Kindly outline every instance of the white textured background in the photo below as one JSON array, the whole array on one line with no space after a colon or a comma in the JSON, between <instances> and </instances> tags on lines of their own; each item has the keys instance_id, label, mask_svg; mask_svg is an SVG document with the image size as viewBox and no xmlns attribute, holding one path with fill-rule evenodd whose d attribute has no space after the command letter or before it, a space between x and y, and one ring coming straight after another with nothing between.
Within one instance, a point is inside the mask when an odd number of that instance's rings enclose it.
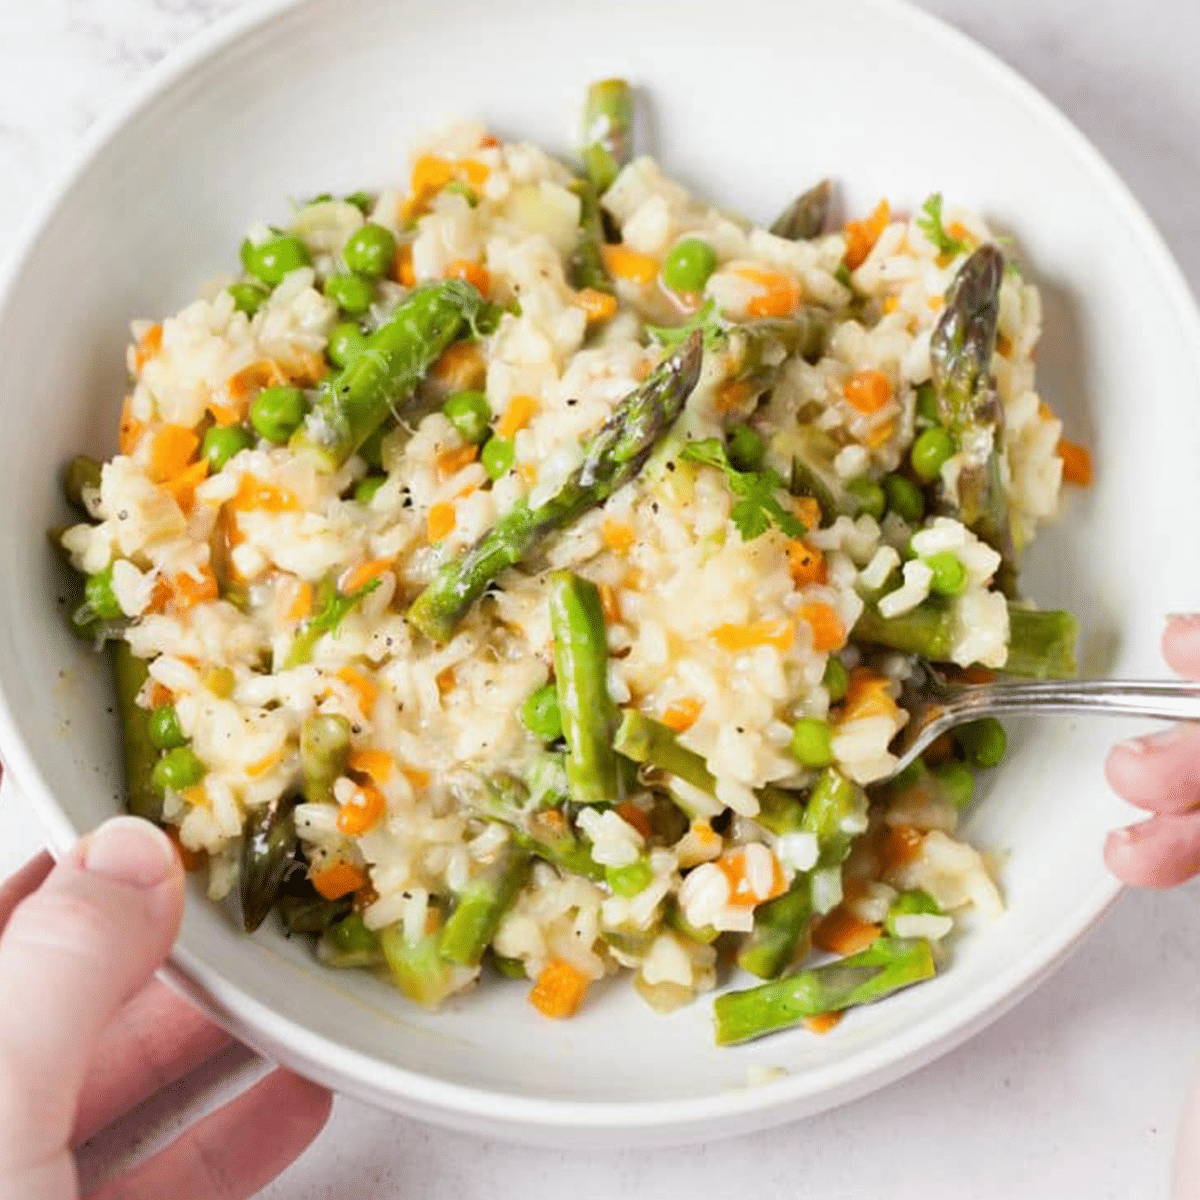
<instances>
[{"instance_id":1,"label":"white textured background","mask_svg":"<svg viewBox=\"0 0 1200 1200\"><path fill-rule=\"evenodd\" d=\"M341 1100L318 1145L262 1196L268 1200L495 1199L514 1195L526 1200L614 1200L619 1197L787 1197L791 1200L1012 1200L1012 1196L1128 1200L1163 1196L1179 1109L1200 1047L1200 884L1163 895L1128 895L1060 972L1023 1004L964 1047L875 1096L808 1122L737 1141L669 1151L560 1155L445 1133ZM1195 289L1200 283L1200 101L1194 48L1200 43L1200 6L1192 0L1018 0L924 0L923 6L962 28L1026 75L1076 122L1124 176L1162 230ZM0 256L86 128L156 61L247 0L0 0ZM244 1055L230 1054L85 1152L82 1173L91 1180L119 1156L160 1139L168 1107L182 1101L195 1112L261 1069ZM40 841L31 817L9 805L0 810L0 876L23 860Z\"/></svg>"}]
</instances>

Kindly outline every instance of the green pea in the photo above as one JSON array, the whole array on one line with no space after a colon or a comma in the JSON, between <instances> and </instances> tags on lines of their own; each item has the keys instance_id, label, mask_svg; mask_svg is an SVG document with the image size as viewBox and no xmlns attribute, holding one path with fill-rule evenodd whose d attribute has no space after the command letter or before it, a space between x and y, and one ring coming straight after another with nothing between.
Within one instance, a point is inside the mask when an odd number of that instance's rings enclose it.
<instances>
[{"instance_id":1,"label":"green pea","mask_svg":"<svg viewBox=\"0 0 1200 1200\"><path fill-rule=\"evenodd\" d=\"M654 871L647 860L640 858L628 865L620 867L608 866L605 871L606 880L614 894L626 898L636 896L653 882Z\"/></svg>"},{"instance_id":2,"label":"green pea","mask_svg":"<svg viewBox=\"0 0 1200 1200\"><path fill-rule=\"evenodd\" d=\"M974 775L964 763L952 760L931 768L930 775L938 786L941 795L957 809L962 810L970 803L974 790Z\"/></svg>"},{"instance_id":3,"label":"green pea","mask_svg":"<svg viewBox=\"0 0 1200 1200\"><path fill-rule=\"evenodd\" d=\"M247 240L243 241L241 248L241 259L246 272L272 287L277 284L291 271L311 265L311 255L306 245L300 238L289 235L275 235L256 245Z\"/></svg>"},{"instance_id":4,"label":"green pea","mask_svg":"<svg viewBox=\"0 0 1200 1200\"><path fill-rule=\"evenodd\" d=\"M935 389L932 383L927 381L917 387L915 410L916 417L921 421L931 425L939 424L939 413Z\"/></svg>"},{"instance_id":5,"label":"green pea","mask_svg":"<svg viewBox=\"0 0 1200 1200\"><path fill-rule=\"evenodd\" d=\"M924 517L925 509L924 497L920 488L907 477L897 474L890 474L883 479L882 485L889 510L893 512L911 525L917 525Z\"/></svg>"},{"instance_id":6,"label":"green pea","mask_svg":"<svg viewBox=\"0 0 1200 1200\"><path fill-rule=\"evenodd\" d=\"M754 429L747 425L736 425L728 434L728 453L730 461L739 470L748 472L757 470L761 467L765 454L765 445L762 438Z\"/></svg>"},{"instance_id":7,"label":"green pea","mask_svg":"<svg viewBox=\"0 0 1200 1200\"><path fill-rule=\"evenodd\" d=\"M549 683L529 695L523 703L520 713L522 721L533 735L546 743L551 743L563 737L563 726L556 685Z\"/></svg>"},{"instance_id":8,"label":"green pea","mask_svg":"<svg viewBox=\"0 0 1200 1200\"><path fill-rule=\"evenodd\" d=\"M250 407L250 422L262 438L275 444L284 444L302 423L307 409L307 402L303 392L299 388L288 386L275 386L264 389L256 396Z\"/></svg>"},{"instance_id":9,"label":"green pea","mask_svg":"<svg viewBox=\"0 0 1200 1200\"><path fill-rule=\"evenodd\" d=\"M113 591L113 568L111 564L104 569L87 577L84 595L85 603L95 617L104 620L117 620L125 615Z\"/></svg>"},{"instance_id":10,"label":"green pea","mask_svg":"<svg viewBox=\"0 0 1200 1200\"><path fill-rule=\"evenodd\" d=\"M357 274L372 279L381 278L390 272L396 249L395 236L382 225L369 222L356 231L347 241L343 249L343 258L348 268Z\"/></svg>"},{"instance_id":11,"label":"green pea","mask_svg":"<svg viewBox=\"0 0 1200 1200\"><path fill-rule=\"evenodd\" d=\"M374 203L374 198L371 193L361 190L349 194L345 196L345 201L351 204L357 208L365 215Z\"/></svg>"},{"instance_id":12,"label":"green pea","mask_svg":"<svg viewBox=\"0 0 1200 1200\"><path fill-rule=\"evenodd\" d=\"M717 255L709 243L697 237L687 237L677 242L664 259L662 270L663 281L671 289L678 292L699 292L716 269Z\"/></svg>"},{"instance_id":13,"label":"green pea","mask_svg":"<svg viewBox=\"0 0 1200 1200\"><path fill-rule=\"evenodd\" d=\"M886 932L897 937L895 923L895 918L916 915L942 915L942 909L929 893L921 889L912 889L900 893L892 903L885 919Z\"/></svg>"},{"instance_id":14,"label":"green pea","mask_svg":"<svg viewBox=\"0 0 1200 1200\"><path fill-rule=\"evenodd\" d=\"M180 727L177 712L173 704L167 703L156 707L149 713L148 732L151 743L160 750L169 750L185 745L187 740Z\"/></svg>"},{"instance_id":15,"label":"green pea","mask_svg":"<svg viewBox=\"0 0 1200 1200\"><path fill-rule=\"evenodd\" d=\"M251 317L256 313L262 304L271 294L269 289L257 281L243 281L230 285L228 290L235 304L235 309Z\"/></svg>"},{"instance_id":16,"label":"green pea","mask_svg":"<svg viewBox=\"0 0 1200 1200\"><path fill-rule=\"evenodd\" d=\"M443 406L443 413L462 437L467 441L477 445L483 443L488 435L492 413L491 407L485 394L476 390L460 391L448 399Z\"/></svg>"},{"instance_id":17,"label":"green pea","mask_svg":"<svg viewBox=\"0 0 1200 1200\"><path fill-rule=\"evenodd\" d=\"M330 333L326 353L336 367L345 367L360 353L367 343L367 335L353 322L343 322L334 326Z\"/></svg>"},{"instance_id":18,"label":"green pea","mask_svg":"<svg viewBox=\"0 0 1200 1200\"><path fill-rule=\"evenodd\" d=\"M868 477L864 476L850 482L847 486L848 492L858 500L858 513L869 515L878 520L882 517L886 507L886 498L882 487Z\"/></svg>"},{"instance_id":19,"label":"green pea","mask_svg":"<svg viewBox=\"0 0 1200 1200\"><path fill-rule=\"evenodd\" d=\"M212 426L205 433L202 444L202 457L208 462L211 473L219 472L234 455L241 451L252 447L253 439L247 430L241 426Z\"/></svg>"},{"instance_id":20,"label":"green pea","mask_svg":"<svg viewBox=\"0 0 1200 1200\"><path fill-rule=\"evenodd\" d=\"M956 727L953 736L954 742L969 765L979 769L993 768L1001 762L1007 749L1007 736L1003 725L995 717L988 717Z\"/></svg>"},{"instance_id":21,"label":"green pea","mask_svg":"<svg viewBox=\"0 0 1200 1200\"><path fill-rule=\"evenodd\" d=\"M823 677L823 683L828 693L831 703L839 703L847 694L849 678L847 669L841 659L835 655L831 655L827 661Z\"/></svg>"},{"instance_id":22,"label":"green pea","mask_svg":"<svg viewBox=\"0 0 1200 1200\"><path fill-rule=\"evenodd\" d=\"M354 492L354 499L363 504L369 504L379 490L387 480L387 475L368 475L357 483Z\"/></svg>"},{"instance_id":23,"label":"green pea","mask_svg":"<svg viewBox=\"0 0 1200 1200\"><path fill-rule=\"evenodd\" d=\"M941 425L934 425L917 436L910 451L910 459L914 473L925 482L930 482L938 476L942 466L954 454L954 445L950 433Z\"/></svg>"},{"instance_id":24,"label":"green pea","mask_svg":"<svg viewBox=\"0 0 1200 1200\"><path fill-rule=\"evenodd\" d=\"M790 753L804 766L813 769L826 767L833 762L832 741L832 730L827 722L818 718L804 717L795 722L789 748Z\"/></svg>"},{"instance_id":25,"label":"green pea","mask_svg":"<svg viewBox=\"0 0 1200 1200\"><path fill-rule=\"evenodd\" d=\"M342 312L349 316L360 316L366 313L372 302L374 294L372 284L368 281L355 274L344 273L331 276L324 282L324 295L338 305Z\"/></svg>"},{"instance_id":26,"label":"green pea","mask_svg":"<svg viewBox=\"0 0 1200 1200\"><path fill-rule=\"evenodd\" d=\"M185 745L168 750L156 763L151 774L152 785L160 792L173 791L181 791L200 782L206 773L205 767L190 746Z\"/></svg>"},{"instance_id":27,"label":"green pea","mask_svg":"<svg viewBox=\"0 0 1200 1200\"><path fill-rule=\"evenodd\" d=\"M366 927L362 914L352 913L329 928L327 935L334 947L343 954L370 954L378 949L378 935Z\"/></svg>"},{"instance_id":28,"label":"green pea","mask_svg":"<svg viewBox=\"0 0 1200 1200\"><path fill-rule=\"evenodd\" d=\"M962 561L951 551L943 551L932 555L924 560L933 573L930 585L932 591L940 595L951 597L960 595L965 589L968 583L968 573Z\"/></svg>"},{"instance_id":29,"label":"green pea","mask_svg":"<svg viewBox=\"0 0 1200 1200\"><path fill-rule=\"evenodd\" d=\"M512 439L493 436L483 445L480 460L491 479L497 480L511 469L515 460L515 447Z\"/></svg>"}]
</instances>

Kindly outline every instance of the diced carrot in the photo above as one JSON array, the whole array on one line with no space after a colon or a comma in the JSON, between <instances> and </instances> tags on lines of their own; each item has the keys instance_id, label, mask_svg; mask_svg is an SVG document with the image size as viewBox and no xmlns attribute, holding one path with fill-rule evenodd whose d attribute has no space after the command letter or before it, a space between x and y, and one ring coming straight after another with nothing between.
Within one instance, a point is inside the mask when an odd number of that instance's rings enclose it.
<instances>
[{"instance_id":1,"label":"diced carrot","mask_svg":"<svg viewBox=\"0 0 1200 1200\"><path fill-rule=\"evenodd\" d=\"M794 540L788 543L787 552L790 573L796 588L815 583L824 584L827 578L827 566L824 554L819 548L813 547L801 540Z\"/></svg>"},{"instance_id":2,"label":"diced carrot","mask_svg":"<svg viewBox=\"0 0 1200 1200\"><path fill-rule=\"evenodd\" d=\"M627 523L608 518L603 522L602 533L603 541L606 547L618 554L626 555L633 545L636 537L635 529Z\"/></svg>"},{"instance_id":3,"label":"diced carrot","mask_svg":"<svg viewBox=\"0 0 1200 1200\"><path fill-rule=\"evenodd\" d=\"M352 749L347 758L347 769L351 772L367 776L379 784L384 783L391 775L395 767L395 760L386 751L367 749Z\"/></svg>"},{"instance_id":4,"label":"diced carrot","mask_svg":"<svg viewBox=\"0 0 1200 1200\"><path fill-rule=\"evenodd\" d=\"M163 335L163 327L161 323L155 323L148 328L140 338L135 353L135 370L139 374L150 360L157 355L161 347Z\"/></svg>"},{"instance_id":5,"label":"diced carrot","mask_svg":"<svg viewBox=\"0 0 1200 1200\"><path fill-rule=\"evenodd\" d=\"M787 879L777 858L768 850L771 863L771 878L765 891L756 888L747 871L747 848L739 848L715 860L715 864L725 876L729 884L730 892L729 904L738 907L752 907L770 900L783 893L787 888Z\"/></svg>"},{"instance_id":6,"label":"diced carrot","mask_svg":"<svg viewBox=\"0 0 1200 1200\"><path fill-rule=\"evenodd\" d=\"M415 286L416 280L413 262L412 247L410 243L400 243L396 248L393 259L392 270L394 279L404 287L411 288Z\"/></svg>"},{"instance_id":7,"label":"diced carrot","mask_svg":"<svg viewBox=\"0 0 1200 1200\"><path fill-rule=\"evenodd\" d=\"M206 404L206 409L212 416L215 424L223 428L238 424L244 420L245 412L243 407L232 403L225 403L211 395Z\"/></svg>"},{"instance_id":8,"label":"diced carrot","mask_svg":"<svg viewBox=\"0 0 1200 1200\"><path fill-rule=\"evenodd\" d=\"M409 766L403 766L402 772L413 788L419 790L427 788L431 781L431 777L429 773L423 770Z\"/></svg>"},{"instance_id":9,"label":"diced carrot","mask_svg":"<svg viewBox=\"0 0 1200 1200\"><path fill-rule=\"evenodd\" d=\"M863 667L856 667L851 671L839 721L848 721L881 715L894 715L896 707L890 691L891 683L887 677Z\"/></svg>"},{"instance_id":10,"label":"diced carrot","mask_svg":"<svg viewBox=\"0 0 1200 1200\"><path fill-rule=\"evenodd\" d=\"M935 312L939 311L944 307L945 301L944 296L940 295L933 295L928 298L927 303L928 308Z\"/></svg>"},{"instance_id":11,"label":"diced carrot","mask_svg":"<svg viewBox=\"0 0 1200 1200\"><path fill-rule=\"evenodd\" d=\"M155 708L173 701L173 693L160 682L156 680L151 680L148 698L150 707Z\"/></svg>"},{"instance_id":12,"label":"diced carrot","mask_svg":"<svg viewBox=\"0 0 1200 1200\"><path fill-rule=\"evenodd\" d=\"M719 414L725 415L739 408L753 396L754 392L748 381L743 379L733 379L722 384L718 389L714 398L714 406Z\"/></svg>"},{"instance_id":13,"label":"diced carrot","mask_svg":"<svg viewBox=\"0 0 1200 1200\"><path fill-rule=\"evenodd\" d=\"M789 649L795 637L795 626L787 620L773 620L768 619L744 624L724 624L713 630L711 636L723 649L736 652L760 646L771 645L782 651Z\"/></svg>"},{"instance_id":14,"label":"diced carrot","mask_svg":"<svg viewBox=\"0 0 1200 1200\"><path fill-rule=\"evenodd\" d=\"M622 617L619 600L615 588L608 584L602 584L598 587L603 615L607 623L618 623Z\"/></svg>"},{"instance_id":15,"label":"diced carrot","mask_svg":"<svg viewBox=\"0 0 1200 1200\"><path fill-rule=\"evenodd\" d=\"M1056 420L1057 416L1053 409L1044 401L1039 400L1038 407L1038 413L1040 418L1045 421Z\"/></svg>"},{"instance_id":16,"label":"diced carrot","mask_svg":"<svg viewBox=\"0 0 1200 1200\"><path fill-rule=\"evenodd\" d=\"M181 425L163 424L154 428L150 435L152 440L148 469L147 473L154 482L162 484L177 476L190 464L200 445L200 439L193 429Z\"/></svg>"},{"instance_id":17,"label":"diced carrot","mask_svg":"<svg viewBox=\"0 0 1200 1200\"><path fill-rule=\"evenodd\" d=\"M309 879L318 893L327 900L337 900L356 891L368 883L367 875L362 868L343 861L339 861L315 871L310 871Z\"/></svg>"},{"instance_id":18,"label":"diced carrot","mask_svg":"<svg viewBox=\"0 0 1200 1200\"><path fill-rule=\"evenodd\" d=\"M293 595L285 613L285 620L292 622L298 622L304 619L311 613L313 601L313 588L310 582L303 580L294 580Z\"/></svg>"},{"instance_id":19,"label":"diced carrot","mask_svg":"<svg viewBox=\"0 0 1200 1200\"><path fill-rule=\"evenodd\" d=\"M360 709L366 717L373 711L379 690L375 682L365 674L351 666L347 666L340 669L337 673L337 677L355 693Z\"/></svg>"},{"instance_id":20,"label":"diced carrot","mask_svg":"<svg viewBox=\"0 0 1200 1200\"><path fill-rule=\"evenodd\" d=\"M649 838L653 832L651 822L648 814L631 801L625 801L615 807L616 814L628 824L634 828L645 838Z\"/></svg>"},{"instance_id":21,"label":"diced carrot","mask_svg":"<svg viewBox=\"0 0 1200 1200\"><path fill-rule=\"evenodd\" d=\"M589 324L600 323L611 319L617 313L618 303L614 296L594 288L584 288L575 293L573 303L585 312Z\"/></svg>"},{"instance_id":22,"label":"diced carrot","mask_svg":"<svg viewBox=\"0 0 1200 1200\"><path fill-rule=\"evenodd\" d=\"M461 470L475 461L479 449L474 445L468 443L441 451L435 458L435 465L440 479L444 480L456 474Z\"/></svg>"},{"instance_id":23,"label":"diced carrot","mask_svg":"<svg viewBox=\"0 0 1200 1200\"><path fill-rule=\"evenodd\" d=\"M344 595L349 595L359 590L374 579L378 578L393 568L394 560L390 558L382 558L374 560L369 560L352 567L345 573L340 582L339 591Z\"/></svg>"},{"instance_id":24,"label":"diced carrot","mask_svg":"<svg viewBox=\"0 0 1200 1200\"><path fill-rule=\"evenodd\" d=\"M850 376L843 388L843 394L848 403L860 413L869 414L876 412L885 406L892 398L892 388L887 376L881 371L873 369L858 372Z\"/></svg>"},{"instance_id":25,"label":"diced carrot","mask_svg":"<svg viewBox=\"0 0 1200 1200\"><path fill-rule=\"evenodd\" d=\"M542 826L553 835L562 835L568 831L568 824L562 812L557 809L551 808L535 813L532 820Z\"/></svg>"},{"instance_id":26,"label":"diced carrot","mask_svg":"<svg viewBox=\"0 0 1200 1200\"><path fill-rule=\"evenodd\" d=\"M136 449L146 427L132 415L132 396L126 396L122 408L119 429L119 450L124 455L132 455Z\"/></svg>"},{"instance_id":27,"label":"diced carrot","mask_svg":"<svg viewBox=\"0 0 1200 1200\"><path fill-rule=\"evenodd\" d=\"M524 463L517 467L517 473L526 487L532 489L537 480L537 474L536 469L532 464Z\"/></svg>"},{"instance_id":28,"label":"diced carrot","mask_svg":"<svg viewBox=\"0 0 1200 1200\"><path fill-rule=\"evenodd\" d=\"M1058 444L1057 451L1063 463L1063 478L1065 482L1082 487L1089 486L1093 480L1092 465L1090 455L1086 447L1062 438Z\"/></svg>"},{"instance_id":29,"label":"diced carrot","mask_svg":"<svg viewBox=\"0 0 1200 1200\"><path fill-rule=\"evenodd\" d=\"M845 261L850 270L855 270L865 261L890 219L890 207L887 200L883 198L869 217L862 221L849 221L845 227L846 239Z\"/></svg>"},{"instance_id":30,"label":"diced carrot","mask_svg":"<svg viewBox=\"0 0 1200 1200\"><path fill-rule=\"evenodd\" d=\"M611 275L624 280L646 286L652 284L657 276L659 268L658 260L650 256L636 251L622 244L610 244L602 246L601 253L606 268Z\"/></svg>"},{"instance_id":31,"label":"diced carrot","mask_svg":"<svg viewBox=\"0 0 1200 1200\"><path fill-rule=\"evenodd\" d=\"M749 301L746 311L750 317L782 317L790 315L799 306L802 296L800 285L794 277L780 271L745 266L734 268L735 273L758 287L759 293Z\"/></svg>"},{"instance_id":32,"label":"diced carrot","mask_svg":"<svg viewBox=\"0 0 1200 1200\"><path fill-rule=\"evenodd\" d=\"M219 595L219 585L210 567L204 565L199 579L189 573L180 573L171 578L170 584L173 594L174 607L179 611L185 611L201 603L217 599Z\"/></svg>"},{"instance_id":33,"label":"diced carrot","mask_svg":"<svg viewBox=\"0 0 1200 1200\"><path fill-rule=\"evenodd\" d=\"M808 623L812 631L813 649L820 654L839 649L846 643L846 630L836 611L828 604L817 602L803 605L799 610L798 617Z\"/></svg>"},{"instance_id":34,"label":"diced carrot","mask_svg":"<svg viewBox=\"0 0 1200 1200\"><path fill-rule=\"evenodd\" d=\"M822 517L820 506L817 500L810 496L798 496L790 499L792 511L803 524L810 531L820 528Z\"/></svg>"},{"instance_id":35,"label":"diced carrot","mask_svg":"<svg viewBox=\"0 0 1200 1200\"><path fill-rule=\"evenodd\" d=\"M480 148L494 148L501 145L500 139L491 134L485 134L480 142Z\"/></svg>"},{"instance_id":36,"label":"diced carrot","mask_svg":"<svg viewBox=\"0 0 1200 1200\"><path fill-rule=\"evenodd\" d=\"M436 684L440 695L444 695L454 688L457 680L456 671L454 667L450 666L439 672L435 679Z\"/></svg>"},{"instance_id":37,"label":"diced carrot","mask_svg":"<svg viewBox=\"0 0 1200 1200\"><path fill-rule=\"evenodd\" d=\"M557 1019L570 1018L575 1014L581 1004L590 983L588 976L561 958L552 957L547 963L529 994L529 1000L543 1015Z\"/></svg>"},{"instance_id":38,"label":"diced carrot","mask_svg":"<svg viewBox=\"0 0 1200 1200\"><path fill-rule=\"evenodd\" d=\"M174 594L168 579L160 576L153 583L151 594L147 607L147 611L153 613L161 613L165 611Z\"/></svg>"},{"instance_id":39,"label":"diced carrot","mask_svg":"<svg viewBox=\"0 0 1200 1200\"><path fill-rule=\"evenodd\" d=\"M973 244L975 239L965 225L958 221L952 221L946 228L946 232L950 237L968 244Z\"/></svg>"},{"instance_id":40,"label":"diced carrot","mask_svg":"<svg viewBox=\"0 0 1200 1200\"><path fill-rule=\"evenodd\" d=\"M495 432L500 437L510 439L520 430L525 427L538 409L538 402L532 397L521 393L512 397L504 413L495 426Z\"/></svg>"},{"instance_id":41,"label":"diced carrot","mask_svg":"<svg viewBox=\"0 0 1200 1200\"><path fill-rule=\"evenodd\" d=\"M461 175L474 188L479 188L485 183L490 174L490 167L476 159L459 159L456 165L456 173Z\"/></svg>"},{"instance_id":42,"label":"diced carrot","mask_svg":"<svg viewBox=\"0 0 1200 1200\"><path fill-rule=\"evenodd\" d=\"M895 418L889 418L874 426L866 435L864 441L870 449L878 449L891 439L896 430L897 424Z\"/></svg>"},{"instance_id":43,"label":"diced carrot","mask_svg":"<svg viewBox=\"0 0 1200 1200\"><path fill-rule=\"evenodd\" d=\"M270 513L293 512L300 511L301 505L297 496L290 490L264 481L250 474L241 476L238 490L230 503L234 511L262 511Z\"/></svg>"},{"instance_id":44,"label":"diced carrot","mask_svg":"<svg viewBox=\"0 0 1200 1200\"><path fill-rule=\"evenodd\" d=\"M899 298L894 295L888 295L883 302L882 307L884 314L891 314L897 310L899 303Z\"/></svg>"},{"instance_id":45,"label":"diced carrot","mask_svg":"<svg viewBox=\"0 0 1200 1200\"><path fill-rule=\"evenodd\" d=\"M483 383L486 375L486 365L477 342L459 341L448 347L431 370L434 378L447 389L454 392L476 389Z\"/></svg>"},{"instance_id":46,"label":"diced carrot","mask_svg":"<svg viewBox=\"0 0 1200 1200\"><path fill-rule=\"evenodd\" d=\"M676 732L682 733L691 727L699 717L705 704L698 698L689 696L681 698L670 705L663 713L661 719L663 723Z\"/></svg>"},{"instance_id":47,"label":"diced carrot","mask_svg":"<svg viewBox=\"0 0 1200 1200\"><path fill-rule=\"evenodd\" d=\"M443 157L432 155L422 155L414 164L411 179L411 189L414 197L427 198L438 191L451 181L453 174L452 164Z\"/></svg>"},{"instance_id":48,"label":"diced carrot","mask_svg":"<svg viewBox=\"0 0 1200 1200\"><path fill-rule=\"evenodd\" d=\"M207 853L203 850L192 850L182 844L178 827L173 825L165 825L164 830L179 856L182 867L186 873L193 873L201 869L207 863Z\"/></svg>"},{"instance_id":49,"label":"diced carrot","mask_svg":"<svg viewBox=\"0 0 1200 1200\"><path fill-rule=\"evenodd\" d=\"M243 402L248 400L259 391L267 387L283 385L288 382L288 378L276 361L272 359L260 359L241 369L227 379L222 389L231 401Z\"/></svg>"},{"instance_id":50,"label":"diced carrot","mask_svg":"<svg viewBox=\"0 0 1200 1200\"><path fill-rule=\"evenodd\" d=\"M430 542L440 541L453 532L456 526L456 513L453 505L446 502L435 503L430 509L427 518L427 535Z\"/></svg>"},{"instance_id":51,"label":"diced carrot","mask_svg":"<svg viewBox=\"0 0 1200 1200\"><path fill-rule=\"evenodd\" d=\"M919 852L924 835L922 831L914 826L902 825L890 826L878 852L880 872L885 874L913 860Z\"/></svg>"},{"instance_id":52,"label":"diced carrot","mask_svg":"<svg viewBox=\"0 0 1200 1200\"><path fill-rule=\"evenodd\" d=\"M1005 333L998 333L996 343L996 353L1004 357L1008 357L1011 355L1013 348L1011 339Z\"/></svg>"},{"instance_id":53,"label":"diced carrot","mask_svg":"<svg viewBox=\"0 0 1200 1200\"><path fill-rule=\"evenodd\" d=\"M348 836L359 836L369 831L383 815L386 810L386 801L379 789L369 784L358 784L357 793L361 800L355 799L343 804L339 809L336 822L339 830Z\"/></svg>"},{"instance_id":54,"label":"diced carrot","mask_svg":"<svg viewBox=\"0 0 1200 1200\"><path fill-rule=\"evenodd\" d=\"M812 1016L804 1019L803 1023L805 1027L815 1034L821 1035L830 1031L840 1023L844 1015L843 1011L833 1011Z\"/></svg>"},{"instance_id":55,"label":"diced carrot","mask_svg":"<svg viewBox=\"0 0 1200 1200\"><path fill-rule=\"evenodd\" d=\"M245 768L247 775L256 778L267 773L273 767L283 759L285 753L283 749L277 749Z\"/></svg>"},{"instance_id":56,"label":"diced carrot","mask_svg":"<svg viewBox=\"0 0 1200 1200\"><path fill-rule=\"evenodd\" d=\"M460 259L452 262L446 269L444 273L444 278L454 278L461 279L471 284L485 297L489 295L491 287L491 281L490 272L481 264L467 259Z\"/></svg>"},{"instance_id":57,"label":"diced carrot","mask_svg":"<svg viewBox=\"0 0 1200 1200\"><path fill-rule=\"evenodd\" d=\"M813 947L841 955L849 955L864 949L877 939L882 931L881 926L861 921L843 906L839 905L815 923L812 932Z\"/></svg>"},{"instance_id":58,"label":"diced carrot","mask_svg":"<svg viewBox=\"0 0 1200 1200\"><path fill-rule=\"evenodd\" d=\"M171 492L180 508L186 514L190 514L195 502L195 489L207 477L209 465L206 459L201 458L187 467L172 479L167 481L165 485Z\"/></svg>"}]
</instances>

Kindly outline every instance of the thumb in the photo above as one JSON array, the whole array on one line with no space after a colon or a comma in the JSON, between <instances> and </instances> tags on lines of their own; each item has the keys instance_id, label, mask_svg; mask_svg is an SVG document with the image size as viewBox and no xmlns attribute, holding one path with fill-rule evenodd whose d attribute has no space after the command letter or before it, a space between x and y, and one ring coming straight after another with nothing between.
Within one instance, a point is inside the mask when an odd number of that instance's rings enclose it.
<instances>
[{"instance_id":1,"label":"thumb","mask_svg":"<svg viewBox=\"0 0 1200 1200\"><path fill-rule=\"evenodd\" d=\"M114 1012L144 984L169 951L182 921L184 872L170 840L148 821L122 816L106 823L67 853L39 889L17 907L0 937L0 1174L0 1178L40 1176L68 1143L79 1093L94 1046Z\"/></svg>"}]
</instances>

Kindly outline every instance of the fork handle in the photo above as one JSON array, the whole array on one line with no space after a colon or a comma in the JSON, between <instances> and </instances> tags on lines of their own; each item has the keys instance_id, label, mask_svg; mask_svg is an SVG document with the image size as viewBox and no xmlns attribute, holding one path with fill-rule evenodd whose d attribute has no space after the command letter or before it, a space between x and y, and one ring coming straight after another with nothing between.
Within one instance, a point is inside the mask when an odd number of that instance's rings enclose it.
<instances>
[{"instance_id":1,"label":"fork handle","mask_svg":"<svg viewBox=\"0 0 1200 1200\"><path fill-rule=\"evenodd\" d=\"M1186 681L1108 680L1029 681L999 684L971 690L977 694L960 693L955 706L960 712L970 708L986 709L989 713L1058 712L1085 712L1100 715L1194 722L1200 721L1200 684Z\"/></svg>"}]
</instances>

